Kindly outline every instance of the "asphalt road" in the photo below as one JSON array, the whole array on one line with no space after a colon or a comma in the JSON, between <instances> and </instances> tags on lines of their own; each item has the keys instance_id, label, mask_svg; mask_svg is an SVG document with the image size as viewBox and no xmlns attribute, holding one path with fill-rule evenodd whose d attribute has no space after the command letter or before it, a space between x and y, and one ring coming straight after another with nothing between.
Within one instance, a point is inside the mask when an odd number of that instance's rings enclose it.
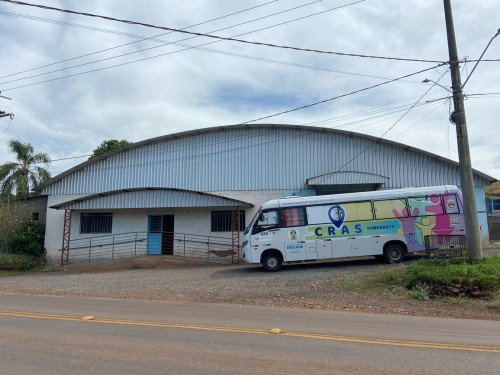
<instances>
[{"instance_id":1,"label":"asphalt road","mask_svg":"<svg viewBox=\"0 0 500 375\"><path fill-rule=\"evenodd\" d=\"M500 321L487 321L423 318L415 317L237 306L134 300L0 294L0 373L33 374L127 374L131 373L160 374L438 374L495 374L500 367Z\"/></svg>"}]
</instances>

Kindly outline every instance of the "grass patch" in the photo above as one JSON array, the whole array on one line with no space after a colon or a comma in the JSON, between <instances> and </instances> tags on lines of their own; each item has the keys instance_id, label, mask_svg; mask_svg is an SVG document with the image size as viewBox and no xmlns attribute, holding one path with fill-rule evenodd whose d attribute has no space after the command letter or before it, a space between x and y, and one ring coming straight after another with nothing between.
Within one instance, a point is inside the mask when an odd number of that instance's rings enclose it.
<instances>
[{"instance_id":1,"label":"grass patch","mask_svg":"<svg viewBox=\"0 0 500 375\"><path fill-rule=\"evenodd\" d=\"M0 253L0 269L2 276L10 275L8 273L13 273L25 271L32 271L41 268L44 264L44 258L30 255L20 254L4 253Z\"/></svg>"},{"instance_id":2,"label":"grass patch","mask_svg":"<svg viewBox=\"0 0 500 375\"><path fill-rule=\"evenodd\" d=\"M383 270L368 274L354 276L343 279L340 283L341 288L348 291L371 292L397 288L402 287L410 290L410 297L420 300L427 300L431 297L437 296L460 297L486 297L491 292L500 289L500 257L488 257L478 261L470 262L463 259L439 259L435 260L423 259L406 266L400 266ZM500 299L493 304L500 305Z\"/></svg>"},{"instance_id":3,"label":"grass patch","mask_svg":"<svg viewBox=\"0 0 500 375\"><path fill-rule=\"evenodd\" d=\"M498 311L500 311L500 297L497 297L493 299L489 307Z\"/></svg>"},{"instance_id":4,"label":"grass patch","mask_svg":"<svg viewBox=\"0 0 500 375\"><path fill-rule=\"evenodd\" d=\"M345 278L340 281L340 287L344 290L362 292L367 292L378 291L389 288L403 285L406 271L405 270L406 267L398 267L390 269L380 270L373 273L353 276Z\"/></svg>"}]
</instances>

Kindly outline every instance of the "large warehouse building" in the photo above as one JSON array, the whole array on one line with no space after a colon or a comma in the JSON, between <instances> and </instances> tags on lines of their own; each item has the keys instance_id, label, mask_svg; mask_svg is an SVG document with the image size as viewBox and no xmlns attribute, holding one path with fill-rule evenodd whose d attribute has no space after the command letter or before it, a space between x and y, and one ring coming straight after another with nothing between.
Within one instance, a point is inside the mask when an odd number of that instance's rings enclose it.
<instances>
[{"instance_id":1,"label":"large warehouse building","mask_svg":"<svg viewBox=\"0 0 500 375\"><path fill-rule=\"evenodd\" d=\"M236 125L203 129L168 135L131 144L122 149L94 158L74 167L39 186L39 193L48 196L45 247L50 258L60 258L64 240L74 241L99 235L140 232L152 233L159 228L173 232L188 233L211 236L231 237L231 211L240 210L241 227L248 223L262 203L271 199L297 195L305 196L399 188L441 185L460 185L459 168L457 163L433 154L401 144L351 132L306 126L260 124L256 125ZM474 170L477 205L483 240L487 240L487 222L483 187L490 184L495 178ZM150 254L166 253L158 249L148 248Z\"/></svg>"}]
</instances>

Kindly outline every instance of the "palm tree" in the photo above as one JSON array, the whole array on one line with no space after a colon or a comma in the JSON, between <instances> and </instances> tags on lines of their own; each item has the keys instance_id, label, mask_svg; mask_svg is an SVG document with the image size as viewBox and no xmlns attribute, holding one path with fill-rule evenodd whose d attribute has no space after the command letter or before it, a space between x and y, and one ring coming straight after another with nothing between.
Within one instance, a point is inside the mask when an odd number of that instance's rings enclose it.
<instances>
[{"instance_id":1,"label":"palm tree","mask_svg":"<svg viewBox=\"0 0 500 375\"><path fill-rule=\"evenodd\" d=\"M38 163L49 164L51 160L47 153L34 153L33 146L29 143L23 143L14 139L9 142L9 150L16 155L17 162L8 162L0 166L0 193L4 196L10 196L15 192L16 198L21 199L29 198L31 188L32 189L42 182L50 178L50 172L44 168L36 165Z\"/></svg>"}]
</instances>

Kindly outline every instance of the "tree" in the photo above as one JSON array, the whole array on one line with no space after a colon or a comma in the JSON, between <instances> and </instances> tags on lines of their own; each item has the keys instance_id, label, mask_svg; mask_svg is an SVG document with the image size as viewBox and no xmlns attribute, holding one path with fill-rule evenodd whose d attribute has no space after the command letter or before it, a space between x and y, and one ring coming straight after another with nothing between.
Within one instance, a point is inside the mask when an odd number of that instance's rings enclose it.
<instances>
[{"instance_id":1,"label":"tree","mask_svg":"<svg viewBox=\"0 0 500 375\"><path fill-rule=\"evenodd\" d=\"M23 143L17 140L13 139L8 144L10 151L16 155L17 162L8 162L0 166L0 193L4 196L11 196L14 192L17 199L25 199L29 197L30 191L38 185L51 177L48 170L35 164L41 163L44 164L50 164L51 160L47 153L35 153L33 147L30 143Z\"/></svg>"},{"instance_id":2,"label":"tree","mask_svg":"<svg viewBox=\"0 0 500 375\"><path fill-rule=\"evenodd\" d=\"M93 151L91 158L104 154L111 151L120 149L128 145L130 142L126 140L122 140L120 141L113 139L109 140L105 140L95 149Z\"/></svg>"}]
</instances>

